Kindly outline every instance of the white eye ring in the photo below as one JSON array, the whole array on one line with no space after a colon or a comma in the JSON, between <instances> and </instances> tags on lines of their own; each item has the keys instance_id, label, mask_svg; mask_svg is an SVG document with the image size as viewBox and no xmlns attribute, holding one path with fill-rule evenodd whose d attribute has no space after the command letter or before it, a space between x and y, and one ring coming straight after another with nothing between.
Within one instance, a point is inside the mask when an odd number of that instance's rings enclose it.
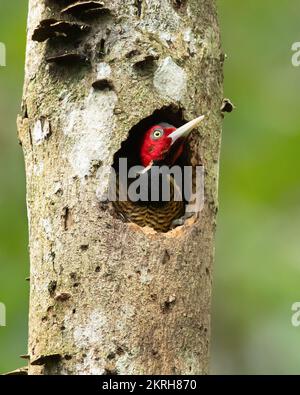
<instances>
[{"instance_id":1,"label":"white eye ring","mask_svg":"<svg viewBox=\"0 0 300 395\"><path fill-rule=\"evenodd\" d=\"M152 134L152 138L155 140L160 138L161 136L162 138L163 132L161 129L155 129Z\"/></svg>"}]
</instances>

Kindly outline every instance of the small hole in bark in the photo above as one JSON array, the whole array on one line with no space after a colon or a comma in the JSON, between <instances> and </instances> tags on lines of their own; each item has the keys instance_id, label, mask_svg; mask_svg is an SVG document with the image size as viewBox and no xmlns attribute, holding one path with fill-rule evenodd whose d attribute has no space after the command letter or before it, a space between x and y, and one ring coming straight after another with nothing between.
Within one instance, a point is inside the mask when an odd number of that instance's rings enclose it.
<instances>
[{"instance_id":1,"label":"small hole in bark","mask_svg":"<svg viewBox=\"0 0 300 395\"><path fill-rule=\"evenodd\" d=\"M67 231L73 226L73 219L71 213L71 209L70 211L69 207L65 207L64 210L63 216L64 226L64 230Z\"/></svg>"},{"instance_id":2,"label":"small hole in bark","mask_svg":"<svg viewBox=\"0 0 300 395\"><path fill-rule=\"evenodd\" d=\"M102 23L109 23L112 19L114 15L113 15L112 11L108 8L97 8L86 11L83 16L83 17L87 19L100 19Z\"/></svg>"},{"instance_id":3,"label":"small hole in bark","mask_svg":"<svg viewBox=\"0 0 300 395\"><path fill-rule=\"evenodd\" d=\"M165 249L162 260L162 264L166 264L170 259L170 255L168 251L166 250Z\"/></svg>"},{"instance_id":4,"label":"small hole in bark","mask_svg":"<svg viewBox=\"0 0 300 395\"><path fill-rule=\"evenodd\" d=\"M130 50L126 55L125 54L126 58L130 59L136 56L140 55L140 51L137 49L132 49L134 50Z\"/></svg>"},{"instance_id":5,"label":"small hole in bark","mask_svg":"<svg viewBox=\"0 0 300 395\"><path fill-rule=\"evenodd\" d=\"M65 360L70 361L68 360L72 360L72 356L70 355L66 355L64 356Z\"/></svg>"},{"instance_id":6,"label":"small hole in bark","mask_svg":"<svg viewBox=\"0 0 300 395\"><path fill-rule=\"evenodd\" d=\"M101 267L99 266L98 265L95 269L95 273L96 271L97 273L101 271Z\"/></svg>"},{"instance_id":7,"label":"small hole in bark","mask_svg":"<svg viewBox=\"0 0 300 395\"><path fill-rule=\"evenodd\" d=\"M120 346L118 346L116 350L116 354L120 356L124 354L125 353L124 349Z\"/></svg>"},{"instance_id":8,"label":"small hole in bark","mask_svg":"<svg viewBox=\"0 0 300 395\"><path fill-rule=\"evenodd\" d=\"M49 314L53 312L53 306L49 306L47 309L47 314Z\"/></svg>"},{"instance_id":9,"label":"small hole in bark","mask_svg":"<svg viewBox=\"0 0 300 395\"><path fill-rule=\"evenodd\" d=\"M150 54L143 59L139 61L134 64L134 69L137 74L143 77L153 75L154 72L156 68L156 61L155 63L156 58Z\"/></svg>"},{"instance_id":10,"label":"small hole in bark","mask_svg":"<svg viewBox=\"0 0 300 395\"><path fill-rule=\"evenodd\" d=\"M162 308L163 313L165 313L169 312L174 305L175 305L176 301L176 297L174 296L170 296L168 300L163 303Z\"/></svg>"},{"instance_id":11,"label":"small hole in bark","mask_svg":"<svg viewBox=\"0 0 300 395\"><path fill-rule=\"evenodd\" d=\"M176 11L180 11L181 12L186 10L187 4L187 0L172 0L173 6Z\"/></svg>"},{"instance_id":12,"label":"small hole in bark","mask_svg":"<svg viewBox=\"0 0 300 395\"><path fill-rule=\"evenodd\" d=\"M98 53L101 60L105 55L106 54L105 51L105 42L106 42L104 38L103 37L100 41L100 43L98 45Z\"/></svg>"},{"instance_id":13,"label":"small hole in bark","mask_svg":"<svg viewBox=\"0 0 300 395\"><path fill-rule=\"evenodd\" d=\"M86 245L82 245L81 244L80 249L82 252L86 252L89 248L89 246L87 243Z\"/></svg>"},{"instance_id":14,"label":"small hole in bark","mask_svg":"<svg viewBox=\"0 0 300 395\"><path fill-rule=\"evenodd\" d=\"M59 301L60 302L64 302L70 299L71 297L72 296L68 293L64 292L65 293L60 293L55 296L55 300Z\"/></svg>"},{"instance_id":15,"label":"small hole in bark","mask_svg":"<svg viewBox=\"0 0 300 395\"><path fill-rule=\"evenodd\" d=\"M80 53L74 52L66 52L68 53L63 53L47 57L46 60L49 63L55 63L58 65L71 67L75 67L77 65L86 65L90 63L88 56Z\"/></svg>"},{"instance_id":16,"label":"small hole in bark","mask_svg":"<svg viewBox=\"0 0 300 395\"><path fill-rule=\"evenodd\" d=\"M71 272L70 274L70 278L73 280L76 280L77 278L77 274L75 272Z\"/></svg>"},{"instance_id":17,"label":"small hole in bark","mask_svg":"<svg viewBox=\"0 0 300 395\"><path fill-rule=\"evenodd\" d=\"M75 314L76 313L76 309L73 309L72 312L72 314Z\"/></svg>"},{"instance_id":18,"label":"small hole in bark","mask_svg":"<svg viewBox=\"0 0 300 395\"><path fill-rule=\"evenodd\" d=\"M108 79L100 79L102 80L97 80L92 83L92 85L94 89L103 91L104 90L114 90L114 86L112 81Z\"/></svg>"},{"instance_id":19,"label":"small hole in bark","mask_svg":"<svg viewBox=\"0 0 300 395\"><path fill-rule=\"evenodd\" d=\"M104 375L118 375L118 373L116 369L114 368L105 368Z\"/></svg>"},{"instance_id":20,"label":"small hole in bark","mask_svg":"<svg viewBox=\"0 0 300 395\"><path fill-rule=\"evenodd\" d=\"M221 112L222 112L225 113L223 112L231 113L235 108L234 104L229 100L231 99L224 98L221 107Z\"/></svg>"},{"instance_id":21,"label":"small hole in bark","mask_svg":"<svg viewBox=\"0 0 300 395\"><path fill-rule=\"evenodd\" d=\"M24 102L23 101L21 110L22 112L22 118L24 119L28 119L28 110L26 102Z\"/></svg>"},{"instance_id":22,"label":"small hole in bark","mask_svg":"<svg viewBox=\"0 0 300 395\"><path fill-rule=\"evenodd\" d=\"M52 296L53 297L57 287L57 281L50 281L50 283L48 285L48 289L50 296Z\"/></svg>"},{"instance_id":23,"label":"small hole in bark","mask_svg":"<svg viewBox=\"0 0 300 395\"><path fill-rule=\"evenodd\" d=\"M135 0L135 5L137 9L137 16L140 18L142 14L142 6L143 0Z\"/></svg>"},{"instance_id":24,"label":"small hole in bark","mask_svg":"<svg viewBox=\"0 0 300 395\"><path fill-rule=\"evenodd\" d=\"M31 365L33 366L37 366L48 365L56 363L56 364L60 361L62 356L59 354L52 354L48 355L42 355L38 357L33 361L31 361Z\"/></svg>"}]
</instances>

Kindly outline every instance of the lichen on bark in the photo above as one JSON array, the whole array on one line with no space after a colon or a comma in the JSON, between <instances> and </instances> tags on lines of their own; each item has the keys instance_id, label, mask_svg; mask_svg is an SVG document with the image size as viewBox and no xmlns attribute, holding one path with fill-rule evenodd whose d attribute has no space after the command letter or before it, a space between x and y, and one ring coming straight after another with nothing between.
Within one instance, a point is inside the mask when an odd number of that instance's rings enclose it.
<instances>
[{"instance_id":1,"label":"lichen on bark","mask_svg":"<svg viewBox=\"0 0 300 395\"><path fill-rule=\"evenodd\" d=\"M208 373L211 288L215 225L217 206L217 185L222 115L220 110L222 102L222 57L215 2L211 0L145 0L138 2L129 0L103 1L106 10L98 15L61 13L62 2L46 0L29 0L29 11L25 79L22 112L18 120L19 138L23 147L26 167L31 269L29 331L29 374L190 374ZM116 153L132 127L155 111L168 106L182 108L185 119L191 119L201 114L207 115L200 134L194 133L190 139L195 165L199 160L205 167L205 205L197 220L165 234L151 232L115 218L101 200L107 191L111 166ZM91 27L78 38L69 40L54 37L42 43L32 39L33 33L43 20L50 19L85 23Z\"/></svg>"}]
</instances>

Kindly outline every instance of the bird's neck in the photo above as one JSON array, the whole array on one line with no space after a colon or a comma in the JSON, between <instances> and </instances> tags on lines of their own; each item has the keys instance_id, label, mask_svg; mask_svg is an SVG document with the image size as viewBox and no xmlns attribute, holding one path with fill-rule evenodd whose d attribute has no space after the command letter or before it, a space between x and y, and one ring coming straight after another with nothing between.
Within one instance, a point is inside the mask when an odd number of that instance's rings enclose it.
<instances>
[{"instance_id":1,"label":"bird's neck","mask_svg":"<svg viewBox=\"0 0 300 395\"><path fill-rule=\"evenodd\" d=\"M173 166L183 153L184 148L184 144L182 141L178 141L172 146L170 148L166 153L162 153L160 157L155 157L151 156L151 153L146 153L142 152L141 155L141 162L144 167L148 167L151 163L156 164L163 164L169 166Z\"/></svg>"}]
</instances>

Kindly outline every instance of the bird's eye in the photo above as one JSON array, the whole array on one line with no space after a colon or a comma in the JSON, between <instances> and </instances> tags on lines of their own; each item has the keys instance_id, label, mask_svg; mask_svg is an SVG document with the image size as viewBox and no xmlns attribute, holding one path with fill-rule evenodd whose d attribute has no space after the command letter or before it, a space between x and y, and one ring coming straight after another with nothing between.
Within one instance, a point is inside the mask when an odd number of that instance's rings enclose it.
<instances>
[{"instance_id":1,"label":"bird's eye","mask_svg":"<svg viewBox=\"0 0 300 395\"><path fill-rule=\"evenodd\" d=\"M163 130L159 129L155 129L157 130L154 130L152 134L152 138L155 140L160 139L158 138L162 137L163 133Z\"/></svg>"}]
</instances>

